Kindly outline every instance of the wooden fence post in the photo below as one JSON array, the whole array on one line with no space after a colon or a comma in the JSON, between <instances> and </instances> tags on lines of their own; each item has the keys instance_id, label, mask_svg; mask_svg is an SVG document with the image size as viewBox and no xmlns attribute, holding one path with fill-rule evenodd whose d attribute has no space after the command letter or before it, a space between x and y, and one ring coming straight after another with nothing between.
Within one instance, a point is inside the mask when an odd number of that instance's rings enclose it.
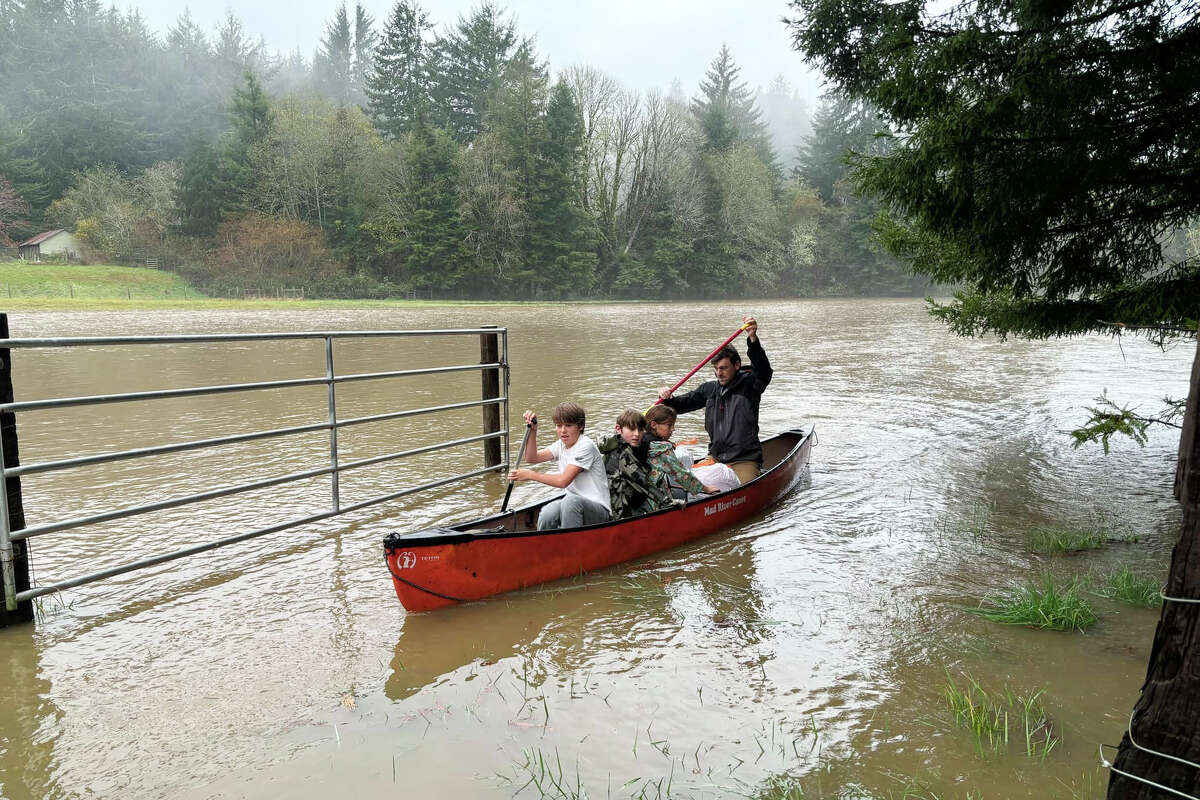
<instances>
[{"instance_id":1,"label":"wooden fence post","mask_svg":"<svg viewBox=\"0 0 1200 800\"><path fill-rule=\"evenodd\" d=\"M499 351L499 333L480 334L481 364L498 363L500 358ZM482 400L500 398L500 368L481 370L482 380ZM483 434L500 432L500 403L492 403L482 406ZM497 437L483 441L485 467L495 466L501 464L501 439ZM495 328L495 325L485 325L481 328Z\"/></svg>"},{"instance_id":2,"label":"wooden fence post","mask_svg":"<svg viewBox=\"0 0 1200 800\"><path fill-rule=\"evenodd\" d=\"M19 466L18 445L14 412L1 412L0 417L0 441L5 469ZM11 558L15 574L15 586L17 593L30 588L28 549L28 540L11 542L11 552L0 552L0 560ZM20 530L25 527L20 477L7 477L6 486L10 531ZM34 620L34 611L32 601L18 602L16 610L9 610L5 602L0 602L0 627ZM14 401L11 369L10 348L0 347L0 403L10 403ZM10 339L7 314L0 312L0 340ZM4 590L0 588L0 598Z\"/></svg>"}]
</instances>

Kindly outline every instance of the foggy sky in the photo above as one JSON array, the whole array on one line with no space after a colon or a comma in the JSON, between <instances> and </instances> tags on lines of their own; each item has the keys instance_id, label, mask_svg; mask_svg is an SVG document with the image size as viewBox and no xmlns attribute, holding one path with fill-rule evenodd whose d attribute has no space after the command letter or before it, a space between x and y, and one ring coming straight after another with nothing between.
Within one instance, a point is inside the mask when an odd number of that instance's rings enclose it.
<instances>
[{"instance_id":1,"label":"foggy sky","mask_svg":"<svg viewBox=\"0 0 1200 800\"><path fill-rule=\"evenodd\" d=\"M690 97L723 43L727 44L749 88L765 87L779 74L811 100L820 92L820 77L810 71L790 45L788 31L779 19L790 12L784 0L517 0L496 4L509 10L521 35L536 34L539 55L549 60L553 72L582 62L602 69L630 89L668 88L677 77ZM228 7L238 15L249 35L265 37L269 50L290 52L298 47L309 60L340 0L240 0L236 4L202 3L184 0L135 0L117 4L139 9L151 28L163 35L188 7L196 24L208 32L214 30ZM475 0L425 0L422 4L439 32L470 10ZM367 0L363 4L376 18L376 31L381 30L395 0ZM353 15L354 0L346 2Z\"/></svg>"}]
</instances>

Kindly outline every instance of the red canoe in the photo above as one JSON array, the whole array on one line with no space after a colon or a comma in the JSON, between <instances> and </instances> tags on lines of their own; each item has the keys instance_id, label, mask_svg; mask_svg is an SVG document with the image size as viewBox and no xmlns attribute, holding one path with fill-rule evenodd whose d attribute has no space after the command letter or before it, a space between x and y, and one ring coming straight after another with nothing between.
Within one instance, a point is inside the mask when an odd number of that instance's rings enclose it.
<instances>
[{"instance_id":1,"label":"red canoe","mask_svg":"<svg viewBox=\"0 0 1200 800\"><path fill-rule=\"evenodd\" d=\"M384 541L387 564L400 601L409 612L426 611L460 602L469 601L617 564L693 540L738 523L776 503L797 484L810 453L816 430L791 430L763 441L764 471L759 477L735 490L706 496L681 507L632 518L585 527L536 531L538 513L554 497L497 515L445 527L388 535Z\"/></svg>"}]
</instances>

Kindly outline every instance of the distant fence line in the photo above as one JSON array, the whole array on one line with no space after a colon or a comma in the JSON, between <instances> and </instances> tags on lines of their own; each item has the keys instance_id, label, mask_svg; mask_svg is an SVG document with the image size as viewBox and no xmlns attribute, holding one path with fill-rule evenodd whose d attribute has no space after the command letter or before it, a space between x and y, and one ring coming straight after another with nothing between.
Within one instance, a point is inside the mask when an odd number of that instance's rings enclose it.
<instances>
[{"instance_id":1,"label":"distant fence line","mask_svg":"<svg viewBox=\"0 0 1200 800\"><path fill-rule=\"evenodd\" d=\"M72 283L31 286L15 285L11 283L0 284L0 297L13 298L70 298L100 300L109 299L204 299L207 295L195 289L187 287L172 288L140 287L125 287L116 291L111 287L97 287L86 284L76 284Z\"/></svg>"}]
</instances>

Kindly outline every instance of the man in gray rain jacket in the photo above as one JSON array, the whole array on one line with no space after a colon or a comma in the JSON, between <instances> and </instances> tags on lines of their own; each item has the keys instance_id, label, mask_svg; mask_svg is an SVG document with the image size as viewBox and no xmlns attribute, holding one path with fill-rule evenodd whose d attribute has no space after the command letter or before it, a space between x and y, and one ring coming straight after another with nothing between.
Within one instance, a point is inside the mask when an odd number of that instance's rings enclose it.
<instances>
[{"instance_id":1,"label":"man in gray rain jacket","mask_svg":"<svg viewBox=\"0 0 1200 800\"><path fill-rule=\"evenodd\" d=\"M710 360L716 378L683 395L671 396L667 388L659 390L663 403L680 414L705 408L705 427L710 439L709 453L715 461L729 465L743 484L757 476L762 469L763 453L759 438L758 418L760 397L772 379L773 371L757 335L757 324L754 317L743 317L748 338L747 351L751 365L743 366L737 350L731 346L724 347Z\"/></svg>"}]
</instances>

